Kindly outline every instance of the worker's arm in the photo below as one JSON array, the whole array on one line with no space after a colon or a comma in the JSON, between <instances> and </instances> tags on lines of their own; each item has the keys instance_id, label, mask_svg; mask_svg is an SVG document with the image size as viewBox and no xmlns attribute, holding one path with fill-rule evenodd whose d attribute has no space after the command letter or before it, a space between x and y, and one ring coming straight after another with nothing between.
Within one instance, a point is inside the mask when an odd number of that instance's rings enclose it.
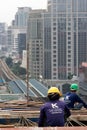
<instances>
[{"instance_id":1,"label":"worker's arm","mask_svg":"<svg viewBox=\"0 0 87 130\"><path fill-rule=\"evenodd\" d=\"M39 119L38 125L39 127L43 127L45 122L45 114L43 106L42 108L41 106Z\"/></svg>"},{"instance_id":2,"label":"worker's arm","mask_svg":"<svg viewBox=\"0 0 87 130\"><path fill-rule=\"evenodd\" d=\"M87 108L87 104L77 95L76 96L76 101L83 104L84 107Z\"/></svg>"},{"instance_id":3,"label":"worker's arm","mask_svg":"<svg viewBox=\"0 0 87 130\"><path fill-rule=\"evenodd\" d=\"M65 105L65 109L64 110L66 118L68 118L71 114L70 109L66 106L68 105Z\"/></svg>"}]
</instances>

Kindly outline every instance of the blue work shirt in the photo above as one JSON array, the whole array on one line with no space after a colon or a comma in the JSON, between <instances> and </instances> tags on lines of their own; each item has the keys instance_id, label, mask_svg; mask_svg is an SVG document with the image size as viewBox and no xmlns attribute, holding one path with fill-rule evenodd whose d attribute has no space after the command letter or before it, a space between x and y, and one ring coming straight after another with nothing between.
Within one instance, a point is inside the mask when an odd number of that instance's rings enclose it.
<instances>
[{"instance_id":1,"label":"blue work shirt","mask_svg":"<svg viewBox=\"0 0 87 130\"><path fill-rule=\"evenodd\" d=\"M75 103L82 103L85 108L87 108L87 106L85 102L74 92L70 92L66 93L66 94L64 98L64 100L69 108L71 109L74 108Z\"/></svg>"},{"instance_id":2,"label":"blue work shirt","mask_svg":"<svg viewBox=\"0 0 87 130\"><path fill-rule=\"evenodd\" d=\"M64 120L64 114L65 112L68 118L71 114L70 111L67 106L63 101L55 100L57 101L50 101L46 103L42 106L40 110L40 114L38 126L40 127L44 126L44 122L45 122L45 126L55 126L53 127L58 126L64 126L65 121Z\"/></svg>"}]
</instances>

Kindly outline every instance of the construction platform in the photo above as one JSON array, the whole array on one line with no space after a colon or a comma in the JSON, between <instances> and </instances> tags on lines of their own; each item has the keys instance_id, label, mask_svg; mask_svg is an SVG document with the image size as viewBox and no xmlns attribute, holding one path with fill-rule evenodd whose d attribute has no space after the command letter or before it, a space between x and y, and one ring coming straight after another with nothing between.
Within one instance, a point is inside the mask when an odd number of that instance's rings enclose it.
<instances>
[{"instance_id":1,"label":"construction platform","mask_svg":"<svg viewBox=\"0 0 87 130\"><path fill-rule=\"evenodd\" d=\"M29 104L26 104L26 101L11 101L13 102L9 101L11 102L0 103L0 128L3 127L14 127L25 126L30 127L28 126L37 127L40 111L40 107L43 103L42 102L38 102L30 101ZM74 126L72 125L75 124L75 126L82 126L80 127L85 126L87 130L86 124L87 126L87 109L83 108L80 110L71 110L71 115L68 120L66 125L67 127L69 123L70 126ZM68 130L70 129L65 128L67 129L64 128L64 130ZM44 128L40 130L45 130ZM59 129L58 127L58 130L61 130L61 128ZM86 129L82 129L80 130L84 130ZM49 128L45 129L48 130L48 129ZM57 130L57 128L54 129ZM75 128L74 130L77 130ZM74 123L71 122L76 122ZM72 129L69 130L73 130L73 129ZM30 130L32 130L31 128ZM77 125L76 124L77 122Z\"/></svg>"},{"instance_id":2,"label":"construction platform","mask_svg":"<svg viewBox=\"0 0 87 130\"><path fill-rule=\"evenodd\" d=\"M11 118L11 119L14 118L19 118L23 116L25 118L38 118L39 116L39 111L36 107L36 111L34 107L29 108L25 107L27 108L19 109L14 109L0 110L0 119L3 118L8 118L6 119ZM72 118L76 119L80 121L87 121L87 110L83 110L85 109L81 110L75 110L71 111L71 115L70 118Z\"/></svg>"},{"instance_id":3,"label":"construction platform","mask_svg":"<svg viewBox=\"0 0 87 130\"><path fill-rule=\"evenodd\" d=\"M22 116L27 117L25 118L31 117L29 118L33 117L36 117L36 119L39 115L40 107L41 107L43 103L41 102L30 101L27 105L27 102L25 101L19 101L15 100L13 101L2 103L0 103L0 118L4 117L7 118L16 118ZM75 119L87 121L87 109L83 108L80 110L71 110L71 117L74 117Z\"/></svg>"}]
</instances>

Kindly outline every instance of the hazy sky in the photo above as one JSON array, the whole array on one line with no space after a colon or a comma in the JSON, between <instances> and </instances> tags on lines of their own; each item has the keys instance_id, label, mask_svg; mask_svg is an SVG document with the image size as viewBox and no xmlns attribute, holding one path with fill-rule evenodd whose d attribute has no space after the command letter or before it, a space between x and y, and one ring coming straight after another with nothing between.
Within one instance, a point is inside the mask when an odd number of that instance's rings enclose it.
<instances>
[{"instance_id":1,"label":"hazy sky","mask_svg":"<svg viewBox=\"0 0 87 130\"><path fill-rule=\"evenodd\" d=\"M33 9L46 9L47 7L47 0L0 0L0 22L6 22L8 24L12 23L11 22L14 18L14 16L18 9L18 7L31 7Z\"/></svg>"}]
</instances>

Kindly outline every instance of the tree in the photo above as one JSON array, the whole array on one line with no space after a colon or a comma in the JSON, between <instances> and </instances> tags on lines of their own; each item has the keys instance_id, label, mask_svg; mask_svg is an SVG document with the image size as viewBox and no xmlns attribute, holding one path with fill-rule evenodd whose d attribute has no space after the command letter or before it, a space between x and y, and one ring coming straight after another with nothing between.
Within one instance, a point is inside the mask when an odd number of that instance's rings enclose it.
<instances>
[{"instance_id":1,"label":"tree","mask_svg":"<svg viewBox=\"0 0 87 130\"><path fill-rule=\"evenodd\" d=\"M18 62L19 63L15 63L12 68L13 73L19 76L19 75L23 75L26 74L26 69L22 67L20 67L20 63Z\"/></svg>"},{"instance_id":2,"label":"tree","mask_svg":"<svg viewBox=\"0 0 87 130\"><path fill-rule=\"evenodd\" d=\"M13 65L13 59L11 57L7 57L9 58L5 58L7 59L5 60L7 65L10 67L14 66Z\"/></svg>"},{"instance_id":3,"label":"tree","mask_svg":"<svg viewBox=\"0 0 87 130\"><path fill-rule=\"evenodd\" d=\"M19 74L22 75L26 74L26 69L22 67L20 67L19 70Z\"/></svg>"},{"instance_id":4,"label":"tree","mask_svg":"<svg viewBox=\"0 0 87 130\"><path fill-rule=\"evenodd\" d=\"M20 67L21 63L20 62L14 63L13 64L13 59L9 57L7 59L6 57L6 61L5 59L7 66L8 64L8 66L12 71L15 75L20 76L21 75L25 75L26 73L26 69L22 67Z\"/></svg>"}]
</instances>

